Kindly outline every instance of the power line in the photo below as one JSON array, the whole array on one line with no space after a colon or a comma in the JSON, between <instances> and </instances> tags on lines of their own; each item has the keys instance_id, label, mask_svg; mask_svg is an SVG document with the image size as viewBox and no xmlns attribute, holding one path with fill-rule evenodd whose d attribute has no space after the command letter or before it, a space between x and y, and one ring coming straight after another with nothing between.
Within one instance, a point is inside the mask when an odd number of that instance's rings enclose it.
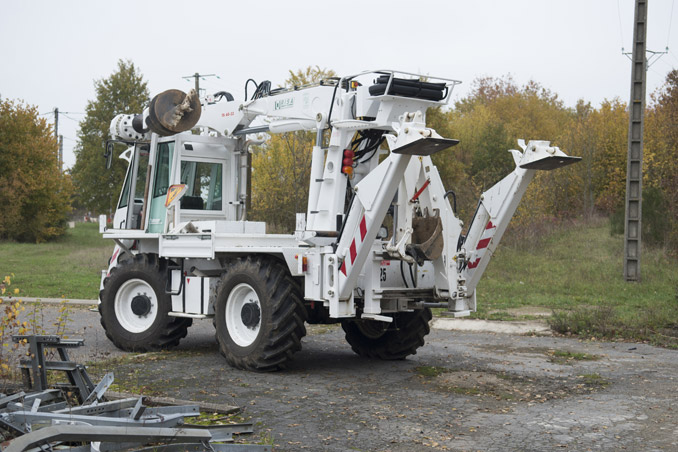
<instances>
[{"instance_id":1,"label":"power line","mask_svg":"<svg viewBox=\"0 0 678 452\"><path fill-rule=\"evenodd\" d=\"M205 80L206 77L213 77L220 78L218 75L214 74L200 74L197 72L190 76L182 76L182 78L186 80L190 80L192 77L195 81L195 89L197 94L199 95L200 93L199 80Z\"/></svg>"},{"instance_id":2,"label":"power line","mask_svg":"<svg viewBox=\"0 0 678 452\"><path fill-rule=\"evenodd\" d=\"M674 8L675 0L672 0L671 12L669 18L669 25L667 38L667 42L666 46L668 50L669 45L671 30L673 19L673 12Z\"/></svg>"},{"instance_id":3,"label":"power line","mask_svg":"<svg viewBox=\"0 0 678 452\"><path fill-rule=\"evenodd\" d=\"M678 57L671 51L669 51L670 56L674 58L674 59L678 64Z\"/></svg>"},{"instance_id":4,"label":"power line","mask_svg":"<svg viewBox=\"0 0 678 452\"><path fill-rule=\"evenodd\" d=\"M623 29L621 17L619 0L617 0L617 5L619 24L620 35L621 41L621 45L622 51L623 53L624 48Z\"/></svg>"},{"instance_id":5,"label":"power line","mask_svg":"<svg viewBox=\"0 0 678 452\"><path fill-rule=\"evenodd\" d=\"M75 122L79 122L79 120L71 117L67 115L67 114L63 112L59 112L60 114L60 115L64 116L69 119Z\"/></svg>"}]
</instances>

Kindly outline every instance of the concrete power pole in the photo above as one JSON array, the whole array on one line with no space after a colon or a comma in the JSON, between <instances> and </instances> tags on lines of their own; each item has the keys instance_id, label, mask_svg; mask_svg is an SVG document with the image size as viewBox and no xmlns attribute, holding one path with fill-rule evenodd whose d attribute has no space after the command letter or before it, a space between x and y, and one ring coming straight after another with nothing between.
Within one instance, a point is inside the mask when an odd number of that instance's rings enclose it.
<instances>
[{"instance_id":1,"label":"concrete power pole","mask_svg":"<svg viewBox=\"0 0 678 452\"><path fill-rule=\"evenodd\" d=\"M192 78L194 78L195 82L195 90L198 95L200 95L200 91L199 82L200 78L211 77L215 77L220 78L215 74L200 74L197 72L190 76L183 76L182 78L188 80Z\"/></svg>"},{"instance_id":2,"label":"concrete power pole","mask_svg":"<svg viewBox=\"0 0 678 452\"><path fill-rule=\"evenodd\" d=\"M58 135L59 111L58 107L54 107L55 133L55 138L57 139L58 151L57 161L58 165L60 171L63 171L63 136Z\"/></svg>"},{"instance_id":3,"label":"concrete power pole","mask_svg":"<svg viewBox=\"0 0 678 452\"><path fill-rule=\"evenodd\" d=\"M640 281L641 269L641 237L643 140L647 61L646 56L647 10L647 0L636 0L635 9L632 57L631 92L629 110L629 121L626 190L625 221L624 266L624 277L626 281Z\"/></svg>"}]
</instances>

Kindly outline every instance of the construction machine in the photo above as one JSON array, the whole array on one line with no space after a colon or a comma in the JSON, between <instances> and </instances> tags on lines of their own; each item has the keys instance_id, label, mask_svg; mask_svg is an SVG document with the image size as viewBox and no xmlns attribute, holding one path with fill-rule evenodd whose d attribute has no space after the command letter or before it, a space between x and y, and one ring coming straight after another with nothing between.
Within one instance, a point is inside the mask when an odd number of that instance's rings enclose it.
<instances>
[{"instance_id":1,"label":"construction machine","mask_svg":"<svg viewBox=\"0 0 678 452\"><path fill-rule=\"evenodd\" d=\"M282 369L300 348L306 323L341 323L350 347L361 356L390 360L406 358L424 344L433 307L444 307L451 316L466 316L476 309L476 287L532 178L538 170L548 170L579 161L544 141L519 142L521 150L511 150L516 169L480 196L475 215L465 230L430 156L459 143L426 126L426 109L448 105L457 80L380 69L341 77L331 77L309 85L272 89L270 81L257 84L253 95L241 102L225 91L200 98L197 93L168 90L156 96L142 113L118 115L112 120L106 154L109 165L116 140L128 146L120 157L130 162L111 227L100 221L102 236L116 242L108 269L102 271L99 311L108 338L122 350L147 351L178 345L193 320L212 317L220 350L230 365L242 369L264 371ZM316 131L309 181L283 181L292 190L307 182L309 195L306 212L296 213L296 231L292 234L269 234L265 222L248 220L248 208L252 146L272 134L297 131ZM265 143L258 152L267 152Z\"/></svg>"}]
</instances>

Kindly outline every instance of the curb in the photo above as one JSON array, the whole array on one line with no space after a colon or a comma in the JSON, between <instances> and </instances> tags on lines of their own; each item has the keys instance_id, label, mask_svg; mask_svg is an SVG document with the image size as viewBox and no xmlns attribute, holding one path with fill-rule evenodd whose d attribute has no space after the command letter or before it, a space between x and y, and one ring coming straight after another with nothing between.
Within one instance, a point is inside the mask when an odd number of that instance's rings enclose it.
<instances>
[{"instance_id":1,"label":"curb","mask_svg":"<svg viewBox=\"0 0 678 452\"><path fill-rule=\"evenodd\" d=\"M553 334L548 324L544 321L493 321L473 319L460 319L434 318L431 325L434 329L474 332L484 332L519 335L528 334L549 335Z\"/></svg>"},{"instance_id":2,"label":"curb","mask_svg":"<svg viewBox=\"0 0 678 452\"><path fill-rule=\"evenodd\" d=\"M98 304L98 300L80 299L56 298L40 298L28 297L15 296L11 297L0 297L1 300L6 301L13 301L13 300L26 302L29 303L42 303L57 304L64 303L70 305L78 305L89 306Z\"/></svg>"},{"instance_id":3,"label":"curb","mask_svg":"<svg viewBox=\"0 0 678 452\"><path fill-rule=\"evenodd\" d=\"M493 321L474 319L444 318L434 318L431 322L431 328L442 330L455 331L492 333L519 335L529 334L546 335L553 335L548 324L544 321ZM52 298L16 297L0 297L0 300L5 301L19 300L29 303L65 304L77 306L92 306L98 304L98 300L80 299Z\"/></svg>"}]
</instances>

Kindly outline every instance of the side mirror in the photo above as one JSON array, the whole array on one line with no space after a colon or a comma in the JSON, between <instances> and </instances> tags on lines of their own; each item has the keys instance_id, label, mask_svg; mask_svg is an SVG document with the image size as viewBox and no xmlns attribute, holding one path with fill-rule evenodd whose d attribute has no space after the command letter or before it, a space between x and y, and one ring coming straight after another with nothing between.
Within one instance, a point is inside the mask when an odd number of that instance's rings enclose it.
<instances>
[{"instance_id":1,"label":"side mirror","mask_svg":"<svg viewBox=\"0 0 678 452\"><path fill-rule=\"evenodd\" d=\"M113 141L107 141L106 144L106 150L104 154L104 158L106 159L106 169L110 169L112 162L113 151L114 143Z\"/></svg>"}]
</instances>

